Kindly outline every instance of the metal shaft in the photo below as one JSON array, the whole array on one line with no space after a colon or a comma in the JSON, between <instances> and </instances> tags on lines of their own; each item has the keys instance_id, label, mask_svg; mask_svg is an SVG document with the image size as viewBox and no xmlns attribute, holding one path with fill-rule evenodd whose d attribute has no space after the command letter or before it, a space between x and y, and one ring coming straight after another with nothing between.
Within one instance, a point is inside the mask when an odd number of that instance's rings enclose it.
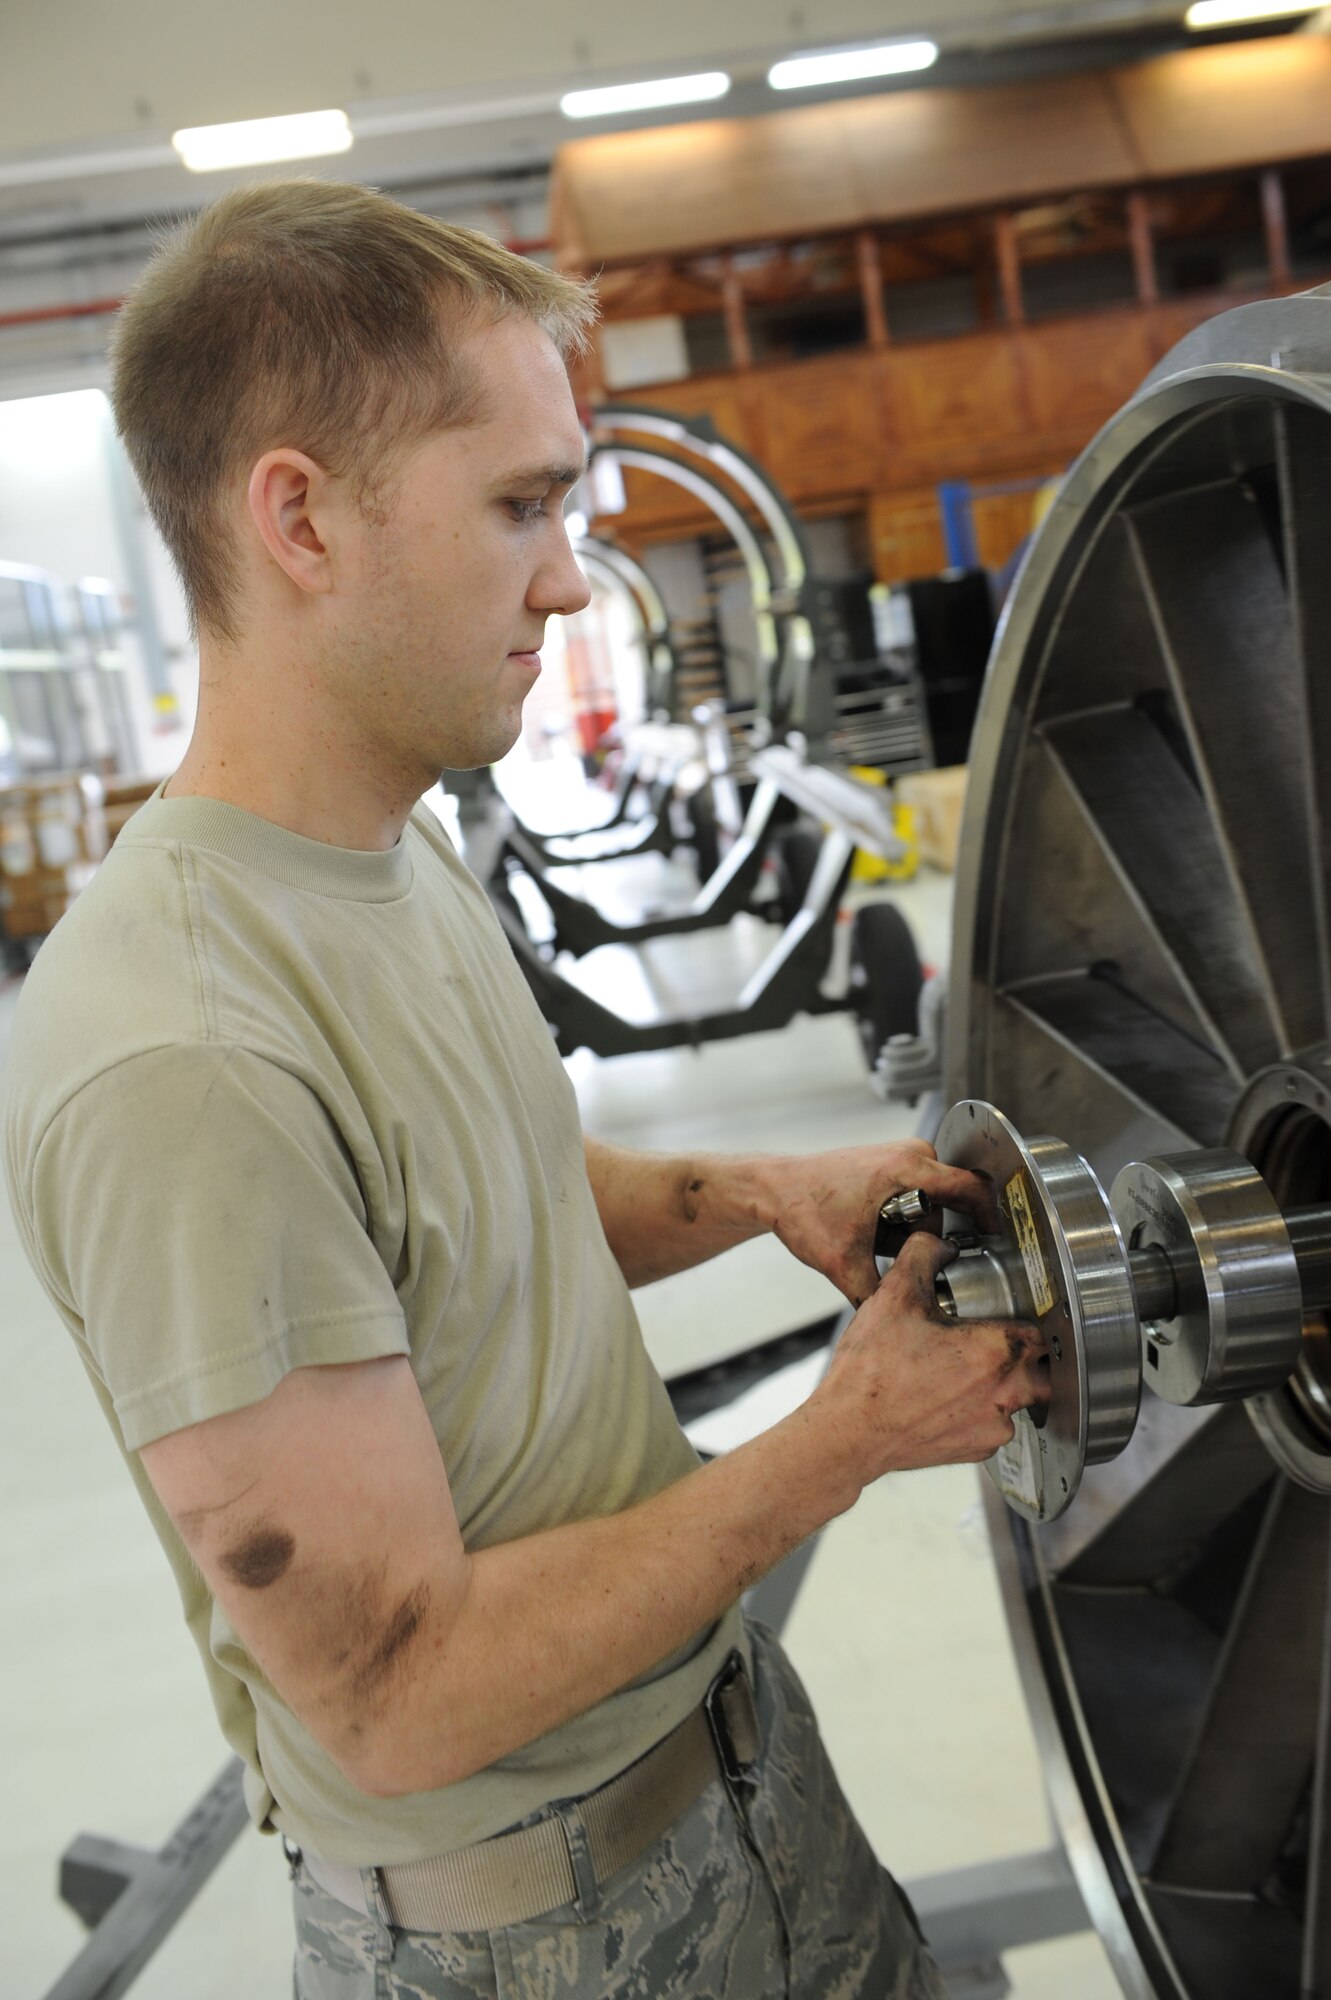
<instances>
[{"instance_id":1,"label":"metal shaft","mask_svg":"<svg viewBox=\"0 0 1331 2000\"><path fill-rule=\"evenodd\" d=\"M1331 1306L1331 1205L1294 1210L1284 1216L1299 1269L1305 1311Z\"/></svg>"},{"instance_id":2,"label":"metal shaft","mask_svg":"<svg viewBox=\"0 0 1331 2000\"><path fill-rule=\"evenodd\" d=\"M940 1275L936 1290L944 1309L963 1319L1013 1316L1018 1311L1020 1260L1015 1250L996 1251L990 1248L959 1258ZM1331 1205L1289 1211L1284 1218L1299 1270L1305 1312L1331 1306ZM1169 1321L1178 1310L1178 1285L1168 1250L1157 1245L1130 1250L1129 1263L1139 1316L1143 1322Z\"/></svg>"},{"instance_id":3,"label":"metal shaft","mask_svg":"<svg viewBox=\"0 0 1331 2000\"><path fill-rule=\"evenodd\" d=\"M1178 1298L1177 1281L1166 1250L1158 1245L1130 1250L1129 1263L1139 1317L1144 1323L1171 1319L1177 1310Z\"/></svg>"},{"instance_id":4,"label":"metal shaft","mask_svg":"<svg viewBox=\"0 0 1331 2000\"><path fill-rule=\"evenodd\" d=\"M1292 1210L1283 1216L1298 1266L1305 1312L1331 1305L1331 1205ZM1171 1319L1177 1309L1177 1284L1167 1248L1152 1246L1129 1252L1131 1273L1141 1319L1146 1322Z\"/></svg>"}]
</instances>

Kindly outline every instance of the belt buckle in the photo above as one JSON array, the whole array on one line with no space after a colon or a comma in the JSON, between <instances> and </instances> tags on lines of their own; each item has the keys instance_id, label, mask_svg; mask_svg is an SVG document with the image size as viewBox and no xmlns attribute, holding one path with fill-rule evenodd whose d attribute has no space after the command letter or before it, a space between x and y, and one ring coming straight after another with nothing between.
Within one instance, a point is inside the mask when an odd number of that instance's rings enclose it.
<instances>
[{"instance_id":1,"label":"belt buckle","mask_svg":"<svg viewBox=\"0 0 1331 2000\"><path fill-rule=\"evenodd\" d=\"M704 1696L704 1707L723 1772L731 1784L748 1780L761 1748L761 1737L746 1666L742 1654L734 1648Z\"/></svg>"}]
</instances>

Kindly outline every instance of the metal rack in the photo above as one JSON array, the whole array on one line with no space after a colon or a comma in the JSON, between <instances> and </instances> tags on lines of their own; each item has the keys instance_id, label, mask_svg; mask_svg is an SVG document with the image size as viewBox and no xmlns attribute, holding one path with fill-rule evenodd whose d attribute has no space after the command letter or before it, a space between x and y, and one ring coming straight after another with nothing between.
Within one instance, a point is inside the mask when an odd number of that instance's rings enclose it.
<instances>
[{"instance_id":1,"label":"metal rack","mask_svg":"<svg viewBox=\"0 0 1331 2000\"><path fill-rule=\"evenodd\" d=\"M52 571L0 561L0 770L16 778L64 770L90 769L105 773L137 768L137 744L127 686L127 656L123 646L123 622L113 585L100 578L82 578L71 593Z\"/></svg>"}]
</instances>

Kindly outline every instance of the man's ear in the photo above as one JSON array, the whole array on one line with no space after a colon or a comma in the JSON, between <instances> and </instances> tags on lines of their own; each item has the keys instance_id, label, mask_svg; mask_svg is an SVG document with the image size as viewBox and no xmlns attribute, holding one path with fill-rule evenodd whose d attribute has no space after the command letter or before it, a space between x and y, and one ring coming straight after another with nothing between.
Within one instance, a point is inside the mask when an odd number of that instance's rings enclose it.
<instances>
[{"instance_id":1,"label":"man's ear","mask_svg":"<svg viewBox=\"0 0 1331 2000\"><path fill-rule=\"evenodd\" d=\"M326 539L331 513L337 505L329 475L312 459L295 449L283 447L268 452L255 463L248 482L247 502L256 529L271 557L298 588L313 595L327 593L333 587L333 568Z\"/></svg>"}]
</instances>

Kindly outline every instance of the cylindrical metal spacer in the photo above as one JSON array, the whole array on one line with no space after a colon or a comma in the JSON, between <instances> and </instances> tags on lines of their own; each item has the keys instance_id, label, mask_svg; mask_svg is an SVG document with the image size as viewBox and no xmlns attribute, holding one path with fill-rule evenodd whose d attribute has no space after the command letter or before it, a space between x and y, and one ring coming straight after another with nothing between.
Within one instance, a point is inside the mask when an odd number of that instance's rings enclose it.
<instances>
[{"instance_id":1,"label":"cylindrical metal spacer","mask_svg":"<svg viewBox=\"0 0 1331 2000\"><path fill-rule=\"evenodd\" d=\"M1248 1161L1230 1149L1212 1149L1133 1162L1118 1174L1110 1198L1131 1252L1164 1252L1173 1277L1174 1296L1162 1313L1164 1293L1158 1264L1133 1260L1134 1281L1142 1271L1141 1319L1144 1380L1164 1399L1184 1406L1240 1399L1285 1380L1299 1359L1302 1328L1302 1294L1297 1261L1283 1217L1266 1183Z\"/></svg>"}]
</instances>

